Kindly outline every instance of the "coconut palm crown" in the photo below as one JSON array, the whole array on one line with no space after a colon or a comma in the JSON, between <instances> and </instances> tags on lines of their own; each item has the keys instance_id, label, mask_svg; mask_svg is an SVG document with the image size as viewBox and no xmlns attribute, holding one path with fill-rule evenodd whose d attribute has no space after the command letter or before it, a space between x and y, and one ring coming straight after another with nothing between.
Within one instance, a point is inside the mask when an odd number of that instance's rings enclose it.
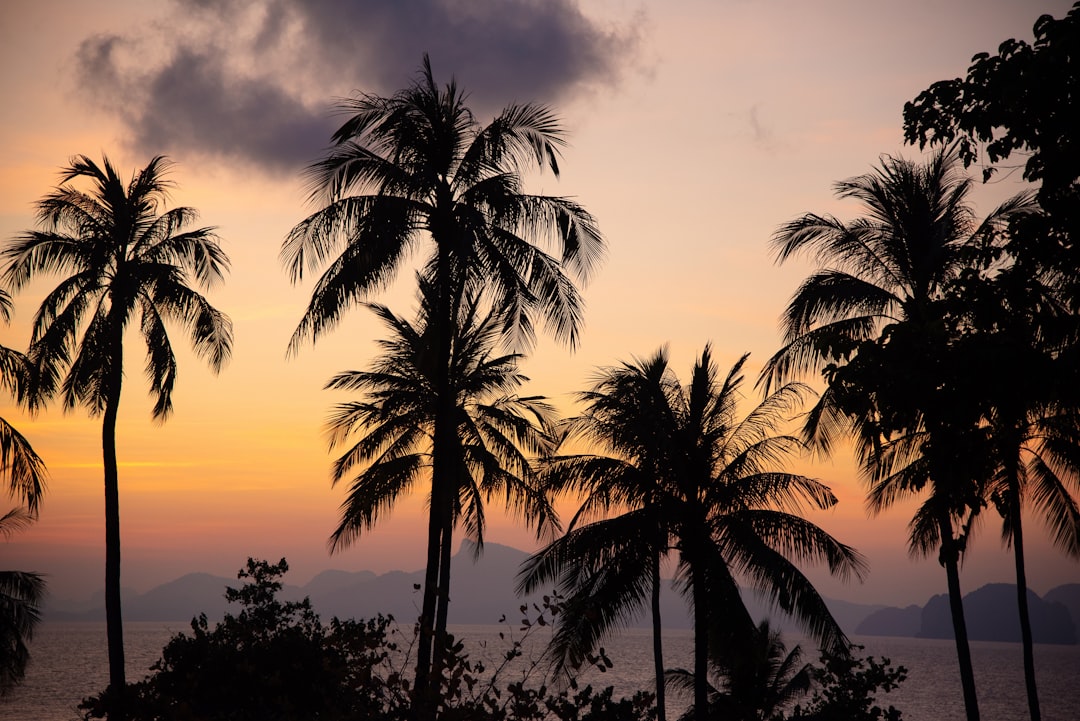
<instances>
[{"instance_id":1,"label":"coconut palm crown","mask_svg":"<svg viewBox=\"0 0 1080 721\"><path fill-rule=\"evenodd\" d=\"M371 370L340 372L327 383L327 389L363 392L364 399L337 404L326 426L332 449L355 439L333 463L333 483L348 481L348 493L341 507L341 521L329 539L330 552L340 551L358 540L362 532L374 528L400 497L409 493L431 472L438 372L431 349L433 330L430 303L424 302L415 324L403 319L381 304L368 304L393 335L378 342L381 352ZM496 314L482 315L475 299L467 299L453 341L451 387L457 422L455 524L461 523L477 554L482 552L486 525L485 502L498 495L504 499L507 509L529 524L535 524L539 538L552 538L559 523L534 467L533 458L550 453L554 410L541 396L518 396L517 391L528 379L516 368L521 355L496 353L501 320ZM422 282L427 301L432 289Z\"/></svg>"}]
</instances>

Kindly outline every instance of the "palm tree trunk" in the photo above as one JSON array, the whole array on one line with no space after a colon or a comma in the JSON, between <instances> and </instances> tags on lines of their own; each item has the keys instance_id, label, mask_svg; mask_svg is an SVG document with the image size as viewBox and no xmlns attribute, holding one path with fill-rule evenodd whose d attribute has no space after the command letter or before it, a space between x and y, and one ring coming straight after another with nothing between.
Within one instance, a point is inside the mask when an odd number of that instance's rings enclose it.
<instances>
[{"instance_id":1,"label":"palm tree trunk","mask_svg":"<svg viewBox=\"0 0 1080 721\"><path fill-rule=\"evenodd\" d=\"M122 379L122 331L114 333L114 355L108 381L110 387L103 416L102 435L103 465L104 469L106 558L105 563L105 593L108 655L110 677L109 692L115 702L114 710L110 715L110 719L122 719L126 717L124 706L126 683L121 604L121 585L120 581L121 555L118 480L118 466L116 448L116 426Z\"/></svg>"},{"instance_id":2,"label":"palm tree trunk","mask_svg":"<svg viewBox=\"0 0 1080 721\"><path fill-rule=\"evenodd\" d=\"M708 602L702 570L692 567L692 573L694 613L694 721L709 721L708 699L709 693L708 670Z\"/></svg>"},{"instance_id":3,"label":"palm tree trunk","mask_svg":"<svg viewBox=\"0 0 1080 721\"><path fill-rule=\"evenodd\" d=\"M429 682L433 646L440 553L441 545L440 520L435 510L440 502L440 496L435 474L433 470L428 529L428 544L422 607L419 628L417 660L413 692L413 717L419 721L428 718L433 718L434 698L428 698ZM431 715L426 711L431 707Z\"/></svg>"},{"instance_id":4,"label":"palm tree trunk","mask_svg":"<svg viewBox=\"0 0 1080 721\"><path fill-rule=\"evenodd\" d=\"M1015 515L1013 529L1013 538L1016 573L1016 587L1022 639L1025 679L1030 718L1034 721L1040 721L1041 715L1037 691L1033 652L1033 641L1029 614L1021 516L1020 498L1013 487L1009 508Z\"/></svg>"},{"instance_id":5,"label":"palm tree trunk","mask_svg":"<svg viewBox=\"0 0 1080 721\"><path fill-rule=\"evenodd\" d=\"M434 669L441 671L441 656L445 643L447 608L442 598L448 598L448 592L440 586L445 564L445 584L449 583L449 556L442 557L449 546L448 526L453 524L453 481L454 465L452 455L457 442L451 378L454 328L457 320L458 295L452 273L452 265L448 247L437 236L438 252L435 281L438 289L434 312L436 322L434 367L436 398L432 453L432 489L429 513L429 544L424 607L421 626L430 625L431 633L427 640L426 658L420 658L425 651L423 642L418 653L418 661L414 692L420 702L415 716L422 721L435 721L440 688L439 675ZM441 607L442 617L441 627L439 621Z\"/></svg>"},{"instance_id":6,"label":"palm tree trunk","mask_svg":"<svg viewBox=\"0 0 1080 721\"><path fill-rule=\"evenodd\" d=\"M439 575L434 634L435 646L432 662L432 672L430 681L433 697L437 698L440 691L442 673L446 662L445 656L447 644L447 625L452 551L453 511L448 508L442 514L442 528Z\"/></svg>"},{"instance_id":7,"label":"palm tree trunk","mask_svg":"<svg viewBox=\"0 0 1080 721\"><path fill-rule=\"evenodd\" d=\"M653 556L651 609L652 615L653 643L653 656L656 681L656 693L657 721L666 721L666 708L664 670L660 602L661 581L660 572L660 554L658 550Z\"/></svg>"},{"instance_id":8,"label":"palm tree trunk","mask_svg":"<svg viewBox=\"0 0 1080 721\"><path fill-rule=\"evenodd\" d=\"M979 711L972 663L965 621L959 577L959 550L947 512L939 515L939 526L941 541L941 561L946 569L949 599L966 713L968 721L979 721Z\"/></svg>"},{"instance_id":9,"label":"palm tree trunk","mask_svg":"<svg viewBox=\"0 0 1080 721\"><path fill-rule=\"evenodd\" d=\"M436 402L432 448L432 475L428 527L428 549L423 604L420 622L420 644L418 649L416 675L414 681L414 717L420 721L433 721L436 714L439 689L438 674L433 672L433 667L441 668L438 658L444 645L445 624L441 634L438 621L440 590L440 579L442 574L445 527L444 508L448 502L449 459L447 449L452 446L453 438L447 436L454 417L445 408L449 398L449 381L451 350L451 335L443 322L436 334ZM441 297L437 301L436 317L445 318L450 314L444 310L449 304Z\"/></svg>"}]
</instances>

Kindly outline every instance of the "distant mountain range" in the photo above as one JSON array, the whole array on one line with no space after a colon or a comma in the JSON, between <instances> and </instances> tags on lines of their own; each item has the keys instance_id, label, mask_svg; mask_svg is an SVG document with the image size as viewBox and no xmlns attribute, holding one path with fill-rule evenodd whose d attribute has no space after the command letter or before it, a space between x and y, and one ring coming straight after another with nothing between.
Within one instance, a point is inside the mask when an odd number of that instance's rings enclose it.
<instances>
[{"instance_id":1,"label":"distant mountain range","mask_svg":"<svg viewBox=\"0 0 1080 721\"><path fill-rule=\"evenodd\" d=\"M304 586L285 585L280 596L291 601L309 597L316 611L325 618L369 618L381 613L406 622L419 616L423 571L376 574L369 571L351 572L331 570L320 573ZM539 599L521 599L514 591L514 576L528 553L494 543L485 544L483 554L474 562L474 547L466 541L452 560L450 621L455 625L497 624L503 616L517 621L521 604ZM203 612L212 621L221 619L229 607L223 596L226 586L239 587L238 579L193 572L141 594L127 589L122 597L125 621L185 622ZM923 607L898 608L824 599L839 624L849 634L937 637L952 637L946 596L935 596ZM1014 586L991 583L964 597L972 640L1019 640ZM1080 584L1070 584L1052 589L1044 598L1028 593L1036 642L1077 643L1075 619L1080 619ZM50 599L45 609L45 620L104 621L104 593L100 592L80 601ZM684 600L668 586L662 596L662 612L666 628L689 628L690 620ZM761 599L752 596L747 602L753 617L776 616ZM776 618L775 626L794 630L794 624ZM649 620L644 612L633 626L648 626ZM1007 633L1011 623L1016 628L1015 639Z\"/></svg>"},{"instance_id":2,"label":"distant mountain range","mask_svg":"<svg viewBox=\"0 0 1080 721\"><path fill-rule=\"evenodd\" d=\"M964 596L964 612L968 633L972 640L1019 642L1021 638L1016 587L1012 584L987 584ZM934 595L923 607L914 605L904 608L888 607L872 613L853 629L857 635L905 636L927 638L954 638L947 594ZM1033 641L1037 643L1076 644L1080 615L1080 584L1066 584L1052 589L1042 598L1029 589L1027 594Z\"/></svg>"}]
</instances>

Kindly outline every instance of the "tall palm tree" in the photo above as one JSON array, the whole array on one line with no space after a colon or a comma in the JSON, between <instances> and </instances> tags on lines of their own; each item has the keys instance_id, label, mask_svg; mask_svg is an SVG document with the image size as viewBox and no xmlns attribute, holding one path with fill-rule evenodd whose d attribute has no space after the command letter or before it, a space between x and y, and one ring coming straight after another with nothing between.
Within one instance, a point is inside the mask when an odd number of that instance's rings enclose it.
<instances>
[{"instance_id":1,"label":"tall palm tree","mask_svg":"<svg viewBox=\"0 0 1080 721\"><path fill-rule=\"evenodd\" d=\"M1048 525L1054 544L1071 556L1080 557L1080 508L1071 493L1080 490L1080 414L1076 394L1076 366L1074 358L1077 321L1064 302L1054 273L1033 271L1022 254L1012 252L1015 241L1009 238L1005 249L1006 257L998 262L995 272L974 277L967 285L965 342L972 345L981 364L974 373L984 394L984 420L992 457L987 494L1003 519L1002 532L1004 544L1013 551L1029 713L1033 721L1041 718L1037 689L1025 567L1023 513L1032 509Z\"/></svg>"},{"instance_id":2,"label":"tall palm tree","mask_svg":"<svg viewBox=\"0 0 1080 721\"><path fill-rule=\"evenodd\" d=\"M100 166L86 156L75 156L61 174L61 184L36 204L40 230L28 231L5 243L0 253L4 263L2 280L16 291L41 275L59 275L62 280L43 300L35 316L28 356L35 373L34 395L29 399L35 407L59 392L65 409L84 405L92 416L101 416L105 495L106 555L106 609L111 692L122 699L125 681L120 594L120 539L116 429L123 374L123 341L126 327L136 320L147 351L146 372L155 404L151 415L162 422L170 415L177 365L166 323L176 323L189 334L194 350L217 372L226 361L231 350L231 322L195 288L207 288L222 278L228 262L211 227L184 230L197 216L195 209L180 207L161 212L173 183L165 177L171 163L158 155L125 184L106 157ZM89 182L89 191L80 190L69 183L77 180Z\"/></svg>"},{"instance_id":3,"label":"tall palm tree","mask_svg":"<svg viewBox=\"0 0 1080 721\"><path fill-rule=\"evenodd\" d=\"M911 544L914 553L929 553L935 540L946 572L965 702L969 720L979 716L959 584L959 560L965 546L966 532L981 504L980 468L959 469L954 461L963 454L947 451L950 443L979 444L979 409L956 398L958 391L947 382L961 378L959 360L951 350L944 301L947 288L976 264L980 249L992 244L1011 219L1032 210L1033 198L1025 193L1010 199L978 224L967 200L972 181L963 174L953 149L942 149L921 164L887 156L877 171L837 183L838 197L859 201L867 215L847 223L830 216L808 214L783 226L773 239L779 263L804 252L813 255L820 267L800 286L783 314L784 346L768 361L760 379L766 388L816 371L823 372L828 387L808 416L805 435L827 454L836 435L853 430L864 471L874 488L871 511L880 511L897 499L897 490L928 491L930 496L913 522Z\"/></svg>"},{"instance_id":4,"label":"tall palm tree","mask_svg":"<svg viewBox=\"0 0 1080 721\"><path fill-rule=\"evenodd\" d=\"M670 400L680 392L678 379L670 369L663 349L647 359L600 371L591 390L577 394L585 413L566 423L561 444L583 442L601 453L564 454L545 461L544 480L552 490L585 496L564 537L544 551L561 559L564 575L562 584L569 594L550 648L555 673L580 666L607 632L641 609L648 593L652 621L655 686L658 721L666 718L660 603L662 558L668 554L670 530L658 503L673 451L667 431L672 427ZM520 577L522 591L530 591L554 573L554 567L530 578L527 563Z\"/></svg>"},{"instance_id":5,"label":"tall palm tree","mask_svg":"<svg viewBox=\"0 0 1080 721\"><path fill-rule=\"evenodd\" d=\"M425 239L432 246L422 270L435 289L433 345L437 368L436 389L440 403L434 424L432 480L427 559L415 687L426 688L434 635L444 636L448 596L438 588L439 578L449 573L448 539L452 529L455 413L449 392L452 336L462 298L479 294L498 311L506 337L526 345L534 336L534 321L542 317L557 338L575 345L581 324L582 303L570 275L584 282L603 252L603 241L592 217L572 199L523 193L523 174L538 167L558 172L557 158L564 140L558 119L544 105L508 105L488 126L478 124L455 81L439 88L426 55L419 80L388 98L363 93L340 104L340 110L350 116L334 135L330 152L310 168L312 199L323 207L294 227L283 244L282 257L294 281L325 265L289 347L294 352L305 339L315 339L334 326L347 308L381 290ZM558 257L543 248L557 248Z\"/></svg>"},{"instance_id":6,"label":"tall palm tree","mask_svg":"<svg viewBox=\"0 0 1080 721\"><path fill-rule=\"evenodd\" d=\"M798 439L778 433L778 428L804 399L805 387L790 383L770 393L745 416L738 416L744 355L721 382L707 346L696 363L689 384L662 383L659 397L643 403L635 396L600 399L600 403L646 409L650 416L635 423L641 429L652 423L660 438L652 449L660 466L643 465L642 473L659 473L649 504L639 504L665 520L668 546L677 553L678 585L692 607L694 623L694 701L698 719L708 717L708 657L718 644L743 638L753 627L736 580L741 578L798 621L825 647L842 653L848 642L815 589L793 562L823 562L839 577L863 574L864 562L858 554L797 514L805 508L828 508L837 501L826 486L814 479L780 470L781 461L803 448ZM653 586L653 564L646 562L659 549L654 525L635 525L629 513L613 523L603 521L578 528L528 559L519 575L521 589L528 590L554 578L570 601L582 608L591 595L593 612L570 622L583 627L586 640L597 639L628 612L641 607L646 590ZM667 377L663 350L650 364L626 365L606 372L609 376L640 375L651 369L654 379ZM570 460L567 472L589 480L589 458ZM605 384L603 379L593 389L600 394L610 388L627 388L633 384ZM642 496L635 486L626 495L633 504ZM636 575L624 558L639 559ZM572 648L581 642L568 639L562 646Z\"/></svg>"},{"instance_id":7,"label":"tall palm tree","mask_svg":"<svg viewBox=\"0 0 1080 721\"><path fill-rule=\"evenodd\" d=\"M1003 519L1002 535L1005 545L1012 548L1014 557L1018 606L1024 655L1026 685L1031 718L1036 721L1041 717L1035 676L1033 642L1029 613L1022 513L1032 507L1048 526L1055 545L1074 558L1080 558L1080 506L1072 493L1080 492L1080 424L1074 412L1051 412L1045 415L1035 412L1023 420L996 415L991 427L994 447L1001 455L989 487L990 497Z\"/></svg>"}]
</instances>

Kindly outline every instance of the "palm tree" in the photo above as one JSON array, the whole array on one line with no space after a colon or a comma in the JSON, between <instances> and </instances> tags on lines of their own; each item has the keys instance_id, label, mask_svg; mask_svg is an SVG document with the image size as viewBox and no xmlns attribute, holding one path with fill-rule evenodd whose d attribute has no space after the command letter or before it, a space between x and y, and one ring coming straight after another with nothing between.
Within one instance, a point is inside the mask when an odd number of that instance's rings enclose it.
<instances>
[{"instance_id":1,"label":"palm tree","mask_svg":"<svg viewBox=\"0 0 1080 721\"><path fill-rule=\"evenodd\" d=\"M42 575L25 571L0 571L0 697L23 680L31 656L27 645L41 620L40 608L45 595L45 581ZM0 516L0 536L8 536L36 520L45 488L45 466L26 439L7 421L0 417L0 476L9 477L9 493L21 504ZM0 346L0 362L4 367L0 373L0 382L9 385L9 362L15 352ZM0 309L7 295L0 294Z\"/></svg>"},{"instance_id":2,"label":"palm tree","mask_svg":"<svg viewBox=\"0 0 1080 721\"><path fill-rule=\"evenodd\" d=\"M34 631L40 620L40 609L45 593L45 580L41 575L29 572L13 571L0 571L0 696L4 695L23 679L30 656L27 644L32 638ZM0 516L0 535L6 536L30 523L33 518L21 508L15 508Z\"/></svg>"},{"instance_id":3,"label":"palm tree","mask_svg":"<svg viewBox=\"0 0 1080 721\"><path fill-rule=\"evenodd\" d=\"M694 366L690 384L662 383L659 397L642 403L636 396L607 398L600 403L646 409L650 416L636 421L637 428L653 427L660 437L649 450L661 465L643 464L641 474L658 473L649 504L641 504L639 486L619 491L633 504L657 514L639 513L653 525L635 525L633 514L571 530L566 536L528 559L518 577L522 591L556 578L570 608L587 609L586 600L593 598L592 611L570 621L584 627L585 641L559 640L575 629L557 631L555 640L571 650L603 635L615 623L643 605L643 595L654 585L652 558L659 547L654 518L663 518L668 537L665 546L677 553L678 585L692 606L694 623L694 704L700 719L708 712L708 660L711 649L741 637L753 627L737 583L738 576L800 622L824 647L842 652L849 644L817 592L793 562L826 562L831 572L841 577L861 576L865 564L859 555L796 513L807 507L828 508L837 501L828 488L815 479L777 469L782 460L803 448L799 440L776 431L803 399L806 388L794 383L775 390L741 419L738 414L744 355L721 382L707 346ZM604 373L613 377L651 372L654 379L667 377L663 350L650 363L623 366ZM589 459L570 460L568 473L590 480ZM610 388L628 388L633 384L605 384L603 375L593 391L601 395ZM634 567L623 559L638 559L637 573L628 573ZM584 417L598 406L594 401Z\"/></svg>"},{"instance_id":4,"label":"palm tree","mask_svg":"<svg viewBox=\"0 0 1080 721\"><path fill-rule=\"evenodd\" d=\"M390 511L398 497L411 491L432 465L435 410L439 407L435 388L440 369L434 363L430 342L436 334L431 303L424 302L415 326L382 305L368 304L394 335L379 344L383 352L371 371L347 371L332 378L326 388L365 392L365 400L338 404L327 425L332 449L356 435L363 436L335 461L332 477L334 485L350 477L348 494L341 507L341 520L329 540L331 553L344 549L377 524L381 514ZM540 397L521 397L514 393L528 379L517 370L520 354L494 354L502 322L495 313L480 317L475 299L466 300L463 317L453 336L451 385L456 424L454 521L462 524L478 555L484 549L485 501L502 494L509 510L519 514L524 522L536 524L539 537L551 536L558 528L557 519L533 466L532 457L550 452L553 409ZM421 283L430 302L431 286Z\"/></svg>"},{"instance_id":5,"label":"palm tree","mask_svg":"<svg viewBox=\"0 0 1080 721\"><path fill-rule=\"evenodd\" d=\"M23 435L4 419L0 417L0 476L7 476L8 492L27 512L31 519L36 518L40 504L46 489L47 473L43 462ZM33 369L31 368L25 355L0 344L0 387L22 401L29 397ZM10 320L11 306L10 294L0 288L0 319L6 322Z\"/></svg>"},{"instance_id":6,"label":"palm tree","mask_svg":"<svg viewBox=\"0 0 1080 721\"><path fill-rule=\"evenodd\" d=\"M1002 535L1006 546L1013 549L1029 708L1033 721L1041 718L1035 679L1033 643L1028 607L1022 512L1032 505L1039 516L1045 519L1055 544L1073 558L1080 558L1080 508L1071 492L1080 491L1080 426L1074 413L1067 415L1034 416L1028 424L1020 423L994 434L995 445L1002 451L1002 462L990 485L991 498L1003 519Z\"/></svg>"},{"instance_id":7,"label":"palm tree","mask_svg":"<svg viewBox=\"0 0 1080 721\"><path fill-rule=\"evenodd\" d=\"M30 657L27 644L40 620L39 610L45 594L45 579L37 573L15 571L0 571L0 696L22 681ZM37 519L47 480L47 472L44 464L25 437L4 419L0 417L0 478L6 478L8 485L7 492L19 505L0 516L0 536L7 536ZM18 398L24 399L29 390L31 372L25 355L0 345L0 385ZM10 319L11 301L8 293L0 289L0 316L6 322Z\"/></svg>"},{"instance_id":8,"label":"palm tree","mask_svg":"<svg viewBox=\"0 0 1080 721\"><path fill-rule=\"evenodd\" d=\"M438 588L439 578L449 573L448 540L453 525L455 414L449 389L453 330L463 298L480 294L499 313L504 333L522 345L532 341L537 315L547 323L557 338L575 345L581 324L582 302L567 272L584 282L602 254L603 242L592 216L568 198L525 194L522 174L537 167L558 173L557 158L564 139L558 120L546 106L529 104L508 106L486 127L476 121L455 81L439 88L426 55L419 80L390 97L361 94L338 106L350 116L334 135L331 151L310 168L312 199L323 206L292 229L282 247L282 257L294 281L301 281L306 271L325 267L289 346L294 353L306 338L314 340L334 326L347 308L382 289L425 238L433 245L422 271L435 290L433 351L438 372L435 389L441 404L435 413L427 559L415 687L426 688L434 636L444 637L448 596ZM557 247L560 256L549 255L541 246Z\"/></svg>"},{"instance_id":9,"label":"palm tree","mask_svg":"<svg viewBox=\"0 0 1080 721\"><path fill-rule=\"evenodd\" d=\"M988 478L987 494L1003 519L1002 532L1004 544L1013 550L1029 712L1033 721L1041 719L1036 680L1024 553L1023 512L1032 508L1046 522L1055 545L1071 556L1080 557L1080 509L1071 492L1080 489L1080 424L1075 387L1076 366L1069 345L1075 346L1076 320L1062 300L1053 274L1033 272L1022 256L1011 252L1014 241L1009 238L1004 268L1000 262L994 273L977 277L968 283L965 343L971 344L981 364L975 374L985 397L983 416L993 461Z\"/></svg>"},{"instance_id":10,"label":"palm tree","mask_svg":"<svg viewBox=\"0 0 1080 721\"><path fill-rule=\"evenodd\" d=\"M194 349L217 372L229 357L231 346L231 322L191 285L206 289L222 278L228 262L211 228L184 230L197 216L195 209L178 207L159 214L173 185L165 176L171 164L164 157L155 157L125 184L106 157L101 167L86 156L76 156L61 173L61 185L37 203L39 230L25 232L6 243L0 253L5 262L2 278L11 289L20 289L40 275L60 275L60 284L45 297L34 319L29 357L36 379L31 405L36 406L58 392L66 409L84 405L92 416L101 416L105 493L106 556L106 606L111 692L121 699L125 685L120 599L120 549L116 426L123 376L123 344L125 328L136 319L147 350L146 371L155 404L151 415L162 422L170 415L177 365L165 322L176 322L190 335ZM79 179L91 183L89 191L81 191L68 183Z\"/></svg>"},{"instance_id":11,"label":"palm tree","mask_svg":"<svg viewBox=\"0 0 1080 721\"><path fill-rule=\"evenodd\" d=\"M655 686L658 721L666 718L660 603L662 558L667 555L670 530L658 503L672 451L666 431L672 427L670 400L680 392L678 380L669 368L665 350L645 360L601 371L592 389L577 395L586 408L582 415L566 423L562 443L583 442L605 454L563 454L545 462L545 483L554 490L584 495L584 500L564 536L544 552L558 558L564 574L561 585L570 592L550 647L554 672L563 673L582 664L609 630L622 624L642 608L648 593L652 621ZM530 560L522 571L519 591L529 592L554 575L554 567L529 577Z\"/></svg>"},{"instance_id":12,"label":"palm tree","mask_svg":"<svg viewBox=\"0 0 1080 721\"><path fill-rule=\"evenodd\" d=\"M801 664L802 650L798 644L788 651L779 631L771 628L768 619L763 619L752 631L748 642L716 649L711 659L712 671L720 684L709 688L709 718L721 718L733 721L766 721L777 718L777 714L794 701L808 692L813 684L813 673L811 664ZM674 669L667 673L667 682L677 689L692 691L695 675L683 669ZM695 718L695 708L689 707L679 721L690 721Z\"/></svg>"},{"instance_id":13,"label":"palm tree","mask_svg":"<svg viewBox=\"0 0 1080 721\"><path fill-rule=\"evenodd\" d=\"M520 354L494 354L503 323L497 312L482 316L476 297L465 299L460 320L453 327L449 389L455 414L454 445L440 450L450 452L452 531L441 535L440 558L450 559L453 527L462 524L477 556L482 552L486 524L485 501L501 494L509 511L518 514L526 524L536 524L538 538L552 538L559 525L530 458L550 453L553 411L542 397L519 397L515 392L527 379L517 369ZM433 286L420 278L422 306L415 326L379 304L368 305L392 331L392 338L379 342L383 352L371 371L349 371L333 377L326 388L365 392L365 400L339 404L327 425L333 449L357 434L363 436L334 462L333 484L351 477L339 524L329 539L331 553L350 546L364 530L371 530L399 497L409 493L434 464L435 423L440 404L438 380L441 372L431 348L439 333L437 318L432 313L436 299ZM439 596L449 596L448 563L440 566ZM438 684L442 667L441 654L434 654L431 685Z\"/></svg>"},{"instance_id":14,"label":"palm tree","mask_svg":"<svg viewBox=\"0 0 1080 721\"><path fill-rule=\"evenodd\" d=\"M837 183L837 196L860 201L867 215L847 224L831 216L808 214L780 228L773 241L780 263L803 252L812 253L821 267L804 282L783 313L784 346L768 361L760 379L765 388L816 371L823 372L828 386L807 418L805 435L827 454L836 435L853 429L863 469L872 486L871 511L880 511L907 492L929 491L930 497L913 522L911 548L915 554L928 554L936 544L946 572L965 702L969 719L979 718L957 570L969 527L981 504L980 474L984 469L957 467L956 458L977 459L979 455L961 453L952 443L978 445L985 439L979 427L979 409L947 382L963 378L959 356L951 350L944 300L946 291L1015 218L1033 209L1032 195L1014 196L978 224L967 200L972 181L963 174L954 151L945 148L921 164L887 156L877 171Z\"/></svg>"}]
</instances>

